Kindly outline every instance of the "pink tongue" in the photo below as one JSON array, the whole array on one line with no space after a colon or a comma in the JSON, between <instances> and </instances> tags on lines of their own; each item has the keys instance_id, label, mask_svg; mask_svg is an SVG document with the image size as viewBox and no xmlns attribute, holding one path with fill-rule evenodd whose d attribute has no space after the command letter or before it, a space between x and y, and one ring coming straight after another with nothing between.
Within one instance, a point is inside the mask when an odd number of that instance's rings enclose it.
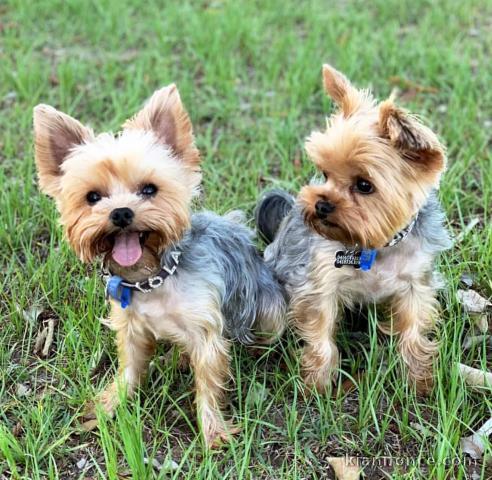
<instances>
[{"instance_id":1,"label":"pink tongue","mask_svg":"<svg viewBox=\"0 0 492 480\"><path fill-rule=\"evenodd\" d=\"M142 254L142 250L140 244L138 232L122 232L116 236L112 252L112 257L120 266L127 267L134 265L140 258Z\"/></svg>"}]
</instances>

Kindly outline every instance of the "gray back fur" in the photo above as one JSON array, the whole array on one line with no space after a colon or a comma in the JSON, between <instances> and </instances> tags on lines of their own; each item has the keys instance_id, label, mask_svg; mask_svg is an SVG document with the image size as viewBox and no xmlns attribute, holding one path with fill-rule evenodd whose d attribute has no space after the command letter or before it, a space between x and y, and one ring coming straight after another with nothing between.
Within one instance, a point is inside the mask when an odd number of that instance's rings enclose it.
<instances>
[{"instance_id":1,"label":"gray back fur","mask_svg":"<svg viewBox=\"0 0 492 480\"><path fill-rule=\"evenodd\" d=\"M421 241L423 249L434 256L445 250L451 248L452 242L448 231L444 226L445 216L435 190L429 197L427 202L421 209L416 223L410 235L417 236Z\"/></svg>"},{"instance_id":2,"label":"gray back fur","mask_svg":"<svg viewBox=\"0 0 492 480\"><path fill-rule=\"evenodd\" d=\"M226 334L230 338L248 344L254 341L253 331L262 318L283 317L286 309L286 303L282 289L258 252L253 242L253 233L245 226L240 224L236 215L222 217L210 212L193 214L190 229L176 246L181 252L180 263L175 275L185 273L199 276L209 284L211 288L219 292L222 313L225 319ZM162 264L169 264L172 249L168 249L162 255Z\"/></svg>"}]
</instances>

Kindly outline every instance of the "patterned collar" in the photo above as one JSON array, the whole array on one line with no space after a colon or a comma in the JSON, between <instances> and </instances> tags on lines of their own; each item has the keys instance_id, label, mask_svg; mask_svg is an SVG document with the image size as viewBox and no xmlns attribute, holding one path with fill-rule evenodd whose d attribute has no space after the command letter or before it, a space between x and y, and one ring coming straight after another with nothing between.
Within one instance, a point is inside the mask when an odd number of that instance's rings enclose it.
<instances>
[{"instance_id":1,"label":"patterned collar","mask_svg":"<svg viewBox=\"0 0 492 480\"><path fill-rule=\"evenodd\" d=\"M415 225L417 221L418 217L418 211L417 213L406 227L398 232L397 233L393 238L393 239L386 244L385 247L391 247L396 245L406 238L410 232L411 232Z\"/></svg>"},{"instance_id":2,"label":"patterned collar","mask_svg":"<svg viewBox=\"0 0 492 480\"><path fill-rule=\"evenodd\" d=\"M160 271L156 274L142 281L132 283L127 281L116 275L112 275L111 272L103 272L106 280L106 298L110 297L120 302L123 309L130 305L133 291L144 293L149 293L162 285L167 277L174 275L178 267L181 253L179 250L174 250L170 253L171 261L171 266L162 265Z\"/></svg>"},{"instance_id":3,"label":"patterned collar","mask_svg":"<svg viewBox=\"0 0 492 480\"><path fill-rule=\"evenodd\" d=\"M344 266L351 266L355 268L364 271L370 270L375 261L377 254L377 249L366 249L352 248L354 249L341 250L336 252L334 265L336 268L340 268ZM398 244L406 238L415 226L418 216L418 211L417 213L408 225L397 233L383 248L392 247Z\"/></svg>"}]
</instances>

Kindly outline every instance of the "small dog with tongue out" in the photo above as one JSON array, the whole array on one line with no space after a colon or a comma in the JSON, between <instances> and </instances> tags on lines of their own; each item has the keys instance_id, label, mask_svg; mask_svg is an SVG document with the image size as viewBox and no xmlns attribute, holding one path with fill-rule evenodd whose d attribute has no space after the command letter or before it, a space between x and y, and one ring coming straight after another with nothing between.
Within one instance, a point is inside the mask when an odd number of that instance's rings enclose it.
<instances>
[{"instance_id":1,"label":"small dog with tongue out","mask_svg":"<svg viewBox=\"0 0 492 480\"><path fill-rule=\"evenodd\" d=\"M40 188L56 200L66 238L80 259L86 263L102 256L105 268L110 274L106 291L111 304L110 327L116 331L119 370L114 382L98 397L98 401L110 415L118 405L122 387L131 395L144 375L158 340L165 340L177 343L188 356L195 375L198 420L207 445L212 445L235 432L229 421L224 421L221 409L225 385L229 377L229 352L232 339L248 344L256 340L268 342L282 334L286 306L283 292L255 249L250 231L232 215L221 217L209 212L190 214L190 203L199 189L201 177L199 152L195 146L191 123L175 86L171 85L155 92L141 111L124 123L122 131L117 135L106 133L95 136L91 130L73 118L46 105L38 105L34 110L35 156Z\"/></svg>"}]
</instances>

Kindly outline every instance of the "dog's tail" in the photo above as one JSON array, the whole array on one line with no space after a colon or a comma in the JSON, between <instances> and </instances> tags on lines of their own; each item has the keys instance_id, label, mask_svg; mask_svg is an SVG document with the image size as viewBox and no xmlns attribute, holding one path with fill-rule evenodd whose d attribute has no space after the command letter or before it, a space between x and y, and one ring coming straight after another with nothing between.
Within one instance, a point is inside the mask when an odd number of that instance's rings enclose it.
<instances>
[{"instance_id":1,"label":"dog's tail","mask_svg":"<svg viewBox=\"0 0 492 480\"><path fill-rule=\"evenodd\" d=\"M255 219L257 232L261 239L267 244L272 243L276 233L282 221L288 214L291 210L295 202L294 197L285 191L277 189L264 193L258 202L255 211Z\"/></svg>"}]
</instances>

